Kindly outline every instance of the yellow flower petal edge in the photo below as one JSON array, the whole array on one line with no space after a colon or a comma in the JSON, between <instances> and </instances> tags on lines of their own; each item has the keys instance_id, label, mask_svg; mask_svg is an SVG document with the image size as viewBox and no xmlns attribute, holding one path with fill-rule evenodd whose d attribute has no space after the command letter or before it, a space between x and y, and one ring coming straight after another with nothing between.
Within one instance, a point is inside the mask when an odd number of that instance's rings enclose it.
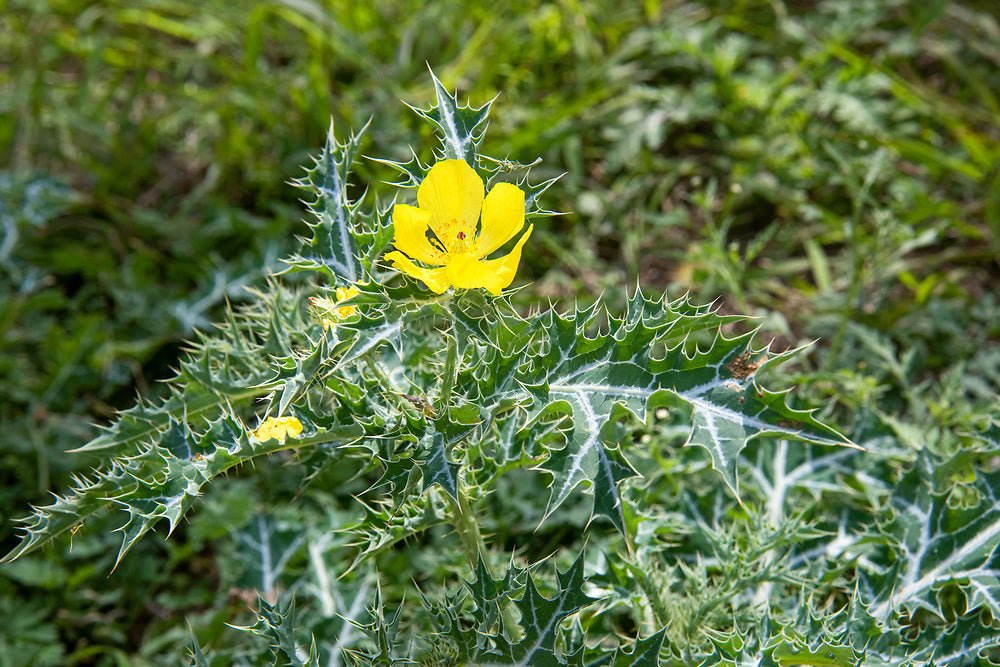
<instances>
[{"instance_id":1,"label":"yellow flower petal edge","mask_svg":"<svg viewBox=\"0 0 1000 667\"><path fill-rule=\"evenodd\" d=\"M446 238L454 238L459 231L468 231L465 227L470 225L473 232L482 207L484 190L483 181L464 160L452 159L438 162L429 171L418 188L417 196L419 208L430 213L430 228L440 240L447 244Z\"/></svg>"},{"instance_id":2,"label":"yellow flower petal edge","mask_svg":"<svg viewBox=\"0 0 1000 667\"><path fill-rule=\"evenodd\" d=\"M534 226L530 224L527 230L509 254L490 260L468 261L464 260L450 264L446 267L451 284L459 288L481 287L495 295L499 295L503 289L509 286L513 280L521 257L522 249Z\"/></svg>"},{"instance_id":3,"label":"yellow flower petal edge","mask_svg":"<svg viewBox=\"0 0 1000 667\"><path fill-rule=\"evenodd\" d=\"M497 295L513 281L524 244L530 235L532 227L528 228L508 254L490 259L485 259L518 235L525 225L525 192L512 183L498 183L484 196L483 180L464 160L451 159L438 162L427 173L417 192L418 207L401 204L395 206L393 212L395 250L386 254L385 259L399 271L422 282L433 292L441 294L451 288L466 289L483 288Z\"/></svg>"},{"instance_id":4,"label":"yellow flower petal edge","mask_svg":"<svg viewBox=\"0 0 1000 667\"><path fill-rule=\"evenodd\" d=\"M284 442L287 437L296 437L301 433L303 429L302 425L298 419L294 417L279 417L277 418L269 418L262 423L256 430L252 432L253 437L262 442L264 442L272 439L276 439L280 442Z\"/></svg>"},{"instance_id":5,"label":"yellow flower petal edge","mask_svg":"<svg viewBox=\"0 0 1000 667\"><path fill-rule=\"evenodd\" d=\"M401 252L393 251L385 255L385 259L391 262L394 267L406 274L425 283L429 289L438 294L443 294L450 285L445 276L445 268L428 269L420 267L415 264Z\"/></svg>"},{"instance_id":6,"label":"yellow flower petal edge","mask_svg":"<svg viewBox=\"0 0 1000 667\"><path fill-rule=\"evenodd\" d=\"M482 259L497 250L512 238L523 228L524 222L525 194L521 189L510 183L497 183L484 200L482 215L482 230L479 235L477 252L478 258Z\"/></svg>"},{"instance_id":7,"label":"yellow flower petal edge","mask_svg":"<svg viewBox=\"0 0 1000 667\"><path fill-rule=\"evenodd\" d=\"M442 258L442 252L431 244L428 238L427 233L432 215L429 211L405 204L396 204L393 211L394 231L394 246L411 257L427 264L441 263Z\"/></svg>"}]
</instances>

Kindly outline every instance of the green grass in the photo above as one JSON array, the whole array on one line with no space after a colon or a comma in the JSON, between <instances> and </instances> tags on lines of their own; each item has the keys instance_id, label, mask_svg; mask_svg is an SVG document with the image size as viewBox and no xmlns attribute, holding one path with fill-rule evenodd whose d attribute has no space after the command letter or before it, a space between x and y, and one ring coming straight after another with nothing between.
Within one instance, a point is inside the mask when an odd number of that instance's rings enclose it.
<instances>
[{"instance_id":1,"label":"green grass","mask_svg":"<svg viewBox=\"0 0 1000 667\"><path fill-rule=\"evenodd\" d=\"M426 158L429 132L398 100L425 107L434 95L426 65L477 105L499 93L484 152L527 162L543 156L535 176L563 175L545 204L568 213L537 227L521 266L519 304L609 296L623 302L626 284L721 302L724 311L761 315L764 336L781 348L819 339L793 370L803 398L822 403L837 423L857 437L883 428L905 446L951 456L1000 417L1000 303L995 286L1000 274L1000 22L990 3L868 1L682 3L569 1L556 3L370 2L193 3L153 0L140 3L13 2L0 15L0 182L0 456L3 462L0 540L15 545L14 519L97 460L67 451L86 441L137 393L156 395L194 329L208 330L294 247L304 213L289 182L322 144L331 116L340 135L372 118L364 153L406 159L409 146ZM231 642L222 625L244 609L229 528L251 514L253 494L286 501L297 493L295 475L286 472L265 480L236 478L170 539L148 539L109 577L117 542L109 524L76 534L68 557L60 546L0 571L0 615L19 621L0 629L0 653L25 655L25 664L175 664L190 639L184 618L193 618L202 641ZM357 185L388 201L394 194L383 166L361 160ZM562 526L537 538L549 547L568 539Z\"/></svg>"}]
</instances>

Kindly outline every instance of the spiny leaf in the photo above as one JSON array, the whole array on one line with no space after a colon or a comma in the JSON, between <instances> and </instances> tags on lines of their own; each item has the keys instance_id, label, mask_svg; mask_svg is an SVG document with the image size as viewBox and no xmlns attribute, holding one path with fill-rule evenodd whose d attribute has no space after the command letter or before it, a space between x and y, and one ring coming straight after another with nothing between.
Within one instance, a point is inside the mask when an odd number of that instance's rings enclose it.
<instances>
[{"instance_id":1,"label":"spiny leaf","mask_svg":"<svg viewBox=\"0 0 1000 667\"><path fill-rule=\"evenodd\" d=\"M977 471L973 487L979 502L969 507L951 507L948 500L952 489L939 490L934 483L936 465L925 451L918 456L915 467L904 476L890 499L895 516L885 528L899 553L895 566L882 573L871 573L868 578L875 598L870 608L871 614L884 625L893 613L904 609L911 613L922 608L945 619L938 592L947 585L960 586L965 595L965 613L984 607L997 619L1000 614L1000 474Z\"/></svg>"},{"instance_id":2,"label":"spiny leaf","mask_svg":"<svg viewBox=\"0 0 1000 667\"><path fill-rule=\"evenodd\" d=\"M453 499L457 501L459 465L449 460L447 448L443 434L436 432L432 432L425 437L422 443L428 453L428 457L421 465L421 470L423 474L423 490L436 483Z\"/></svg>"},{"instance_id":3,"label":"spiny leaf","mask_svg":"<svg viewBox=\"0 0 1000 667\"><path fill-rule=\"evenodd\" d=\"M288 332L303 327L300 295L276 289L255 306L240 312L227 311L227 319L213 338L201 333L191 345L191 356L181 362L178 372L170 381L168 397L157 402L141 402L120 414L114 423L102 428L99 436L76 450L120 457L135 453L139 447L165 430L171 421L184 421L192 425L203 424L234 408L282 388L281 373L277 382L270 382L277 377L271 365L271 357L285 355L295 346Z\"/></svg>"},{"instance_id":4,"label":"spiny leaf","mask_svg":"<svg viewBox=\"0 0 1000 667\"><path fill-rule=\"evenodd\" d=\"M368 124L342 144L337 141L331 121L325 146L314 167L307 171L307 176L294 183L316 194L316 200L308 205L316 219L309 223L313 236L302 247L299 254L288 261L293 270L310 269L324 271L340 283L354 283L362 277L363 268L359 259L359 249L356 237L358 231L358 202L351 200L347 192L349 171Z\"/></svg>"},{"instance_id":5,"label":"spiny leaf","mask_svg":"<svg viewBox=\"0 0 1000 667\"><path fill-rule=\"evenodd\" d=\"M716 649L716 653L710 658L707 664L737 667L780 667L773 655L775 649L781 642L780 636L775 636L772 630L772 619L767 615L759 617L756 627L746 629L736 628L727 632L708 632Z\"/></svg>"},{"instance_id":6,"label":"spiny leaf","mask_svg":"<svg viewBox=\"0 0 1000 667\"><path fill-rule=\"evenodd\" d=\"M500 590L498 587L497 582L493 580L488 567L483 559L483 555L479 553L476 570L476 578L474 582L467 584L479 606L483 606L486 603L495 601L498 597Z\"/></svg>"},{"instance_id":7,"label":"spiny leaf","mask_svg":"<svg viewBox=\"0 0 1000 667\"><path fill-rule=\"evenodd\" d=\"M756 437L772 436L828 445L856 446L840 433L815 419L813 411L796 409L787 404L788 390L774 392L759 386L756 373L798 351L794 350L769 358L769 349L752 350L752 333L727 339L720 332L710 350L696 350L692 355L682 351L685 361L677 360L681 367L689 369L696 365L712 371L712 376L695 383L694 373L686 372L682 380L658 395L666 407L687 407L692 413L692 431L687 443L703 447L711 454L714 468L719 471L730 490L738 496L737 463L739 454L750 440ZM755 366L749 373L741 368L751 362ZM760 362L746 361L759 356Z\"/></svg>"},{"instance_id":8,"label":"spiny leaf","mask_svg":"<svg viewBox=\"0 0 1000 667\"><path fill-rule=\"evenodd\" d=\"M984 654L989 649L997 649L1000 645L1000 630L993 621L994 617L975 613L960 617L942 628L922 632L918 640L926 645L919 650L913 651L907 655L908 664L927 664L936 667L960 667L976 665L996 664L994 651L994 660L987 660Z\"/></svg>"},{"instance_id":9,"label":"spiny leaf","mask_svg":"<svg viewBox=\"0 0 1000 667\"><path fill-rule=\"evenodd\" d=\"M403 319L387 319L384 314L363 315L358 321L342 324L343 328L353 333L343 350L337 364L340 368L375 350L382 344L386 343L394 349L398 357L402 355L402 345L401 338L405 323Z\"/></svg>"},{"instance_id":10,"label":"spiny leaf","mask_svg":"<svg viewBox=\"0 0 1000 667\"><path fill-rule=\"evenodd\" d=\"M321 369L329 362L330 352L327 338L323 335L312 349L295 355L290 355L278 360L279 367L276 377L268 380L267 385L274 387L269 403L273 404L276 397L277 407L274 414L279 415L286 414L291 403L314 382ZM268 412L272 411L269 404Z\"/></svg>"},{"instance_id":11,"label":"spiny leaf","mask_svg":"<svg viewBox=\"0 0 1000 667\"><path fill-rule=\"evenodd\" d=\"M523 636L519 642L511 643L503 636L493 638L493 646L481 651L477 657L482 662L497 665L539 666L560 664L562 660L556 651L556 642L562 621L593 603L596 599L588 597L583 591L584 577L583 553L565 573L558 573L558 590L555 598L546 598L539 591L529 571L523 596L514 602L520 612Z\"/></svg>"},{"instance_id":12,"label":"spiny leaf","mask_svg":"<svg viewBox=\"0 0 1000 667\"><path fill-rule=\"evenodd\" d=\"M531 168L541 162L541 158L528 165L512 162L508 160L495 160L486 156L479 156L482 159L494 162L498 165L491 171L491 176L487 184L487 189L491 189L496 183L507 182L515 184L525 192L525 213L527 218L542 216L559 215L556 211L544 209L540 205L541 196L562 176L557 176L537 184L529 184L528 179Z\"/></svg>"},{"instance_id":13,"label":"spiny leaf","mask_svg":"<svg viewBox=\"0 0 1000 667\"><path fill-rule=\"evenodd\" d=\"M622 535L626 534L625 521L621 499L617 487L625 480L639 475L618 448L608 447L601 447L598 451L598 471L590 477L593 481L594 507L594 513L607 517Z\"/></svg>"},{"instance_id":14,"label":"spiny leaf","mask_svg":"<svg viewBox=\"0 0 1000 667\"><path fill-rule=\"evenodd\" d=\"M391 216L391 206L384 208L377 206L370 216L360 216L353 231L355 239L361 253L359 257L365 271L369 274L373 273L372 268L384 249L391 243L394 231Z\"/></svg>"},{"instance_id":15,"label":"spiny leaf","mask_svg":"<svg viewBox=\"0 0 1000 667\"><path fill-rule=\"evenodd\" d=\"M752 665L763 667L776 667L788 665L808 665L816 667L853 667L859 664L870 664L859 660L858 653L849 645L839 642L827 643L820 641L815 637L798 637L793 627L784 625L780 620L765 614L758 618L756 625L746 628L736 628L726 633L710 632L717 653L706 663L744 667Z\"/></svg>"},{"instance_id":16,"label":"spiny leaf","mask_svg":"<svg viewBox=\"0 0 1000 667\"><path fill-rule=\"evenodd\" d=\"M156 435L138 454L111 460L106 470L97 471L91 479L78 478L75 488L48 506L35 508L32 515L24 520L26 533L18 546L4 557L3 561L10 561L75 528L99 512L118 506L127 516L126 522L117 530L122 533L122 543L116 559L116 565L132 545L161 519L167 519L172 529L191 506L205 484L234 467L273 452L325 443L348 444L363 435L363 429L355 424L339 425L324 429L314 429L298 438L289 438L285 443L274 439L263 442L250 438L242 424L227 417L213 422L208 430L198 433L175 421L163 432ZM188 458L177 456L169 447L177 448L177 429L181 429L191 452L199 452Z\"/></svg>"},{"instance_id":17,"label":"spiny leaf","mask_svg":"<svg viewBox=\"0 0 1000 667\"><path fill-rule=\"evenodd\" d=\"M429 165L425 165L411 149L411 158L405 162L397 161L374 157L368 157L371 161L391 167L400 173L400 180L389 183L400 188L415 188L420 184L424 176L429 169Z\"/></svg>"},{"instance_id":18,"label":"spiny leaf","mask_svg":"<svg viewBox=\"0 0 1000 667\"><path fill-rule=\"evenodd\" d=\"M320 635L321 654L326 657L325 664L331 667L340 665L339 657L346 647L354 645L360 636L357 623L367 615L367 605L371 598L374 578L371 574L358 581L351 582L341 577L340 564L335 557L328 563L322 552L323 548L310 539L309 546L310 564L309 581L304 584L300 581L297 587L297 592L308 594L319 602L312 615L324 618L324 634ZM335 548L330 551L333 557L339 549ZM333 533L325 532L323 536L330 537Z\"/></svg>"},{"instance_id":19,"label":"spiny leaf","mask_svg":"<svg viewBox=\"0 0 1000 667\"><path fill-rule=\"evenodd\" d=\"M688 442L708 449L726 484L736 493L737 457L750 438L771 435L826 444L850 444L842 435L818 422L811 413L788 407L784 393L770 392L757 386L754 374L762 367L782 361L789 353L754 362L751 333L726 339L718 329L732 318L722 318L706 307L694 307L685 299L674 301L646 299L637 288L624 315L619 318L599 310L599 304L564 315L549 311L533 318L528 328L512 335L499 332L496 345L479 348L478 374L461 379L476 383L464 389L471 400L478 401L495 420L522 419L522 431L563 418L564 447L551 446L550 456L537 467L553 475L547 516L582 482L589 482L603 496L595 501L595 508L616 521L614 509L620 507L618 485L633 474L626 458L608 450L602 429L623 410L645 421L650 410L659 406L681 408L692 414L692 431ZM688 335L706 329L716 329L715 339L706 350L689 342ZM524 417L510 407L519 406Z\"/></svg>"},{"instance_id":20,"label":"spiny leaf","mask_svg":"<svg viewBox=\"0 0 1000 667\"><path fill-rule=\"evenodd\" d=\"M225 370L209 369L212 362L207 355L190 363L185 363L170 389L169 396L158 403L139 403L134 407L122 412L114 423L101 429L102 434L73 451L120 455L133 451L139 444L147 441L165 428L176 415L183 414L190 420L216 416L222 407L237 405L264 396L275 389L275 384L268 382L271 372L264 369L238 380Z\"/></svg>"},{"instance_id":21,"label":"spiny leaf","mask_svg":"<svg viewBox=\"0 0 1000 667\"><path fill-rule=\"evenodd\" d=\"M645 639L638 639L631 653L625 653L619 646L611 663L613 667L657 667L659 663L659 653L665 638L665 628Z\"/></svg>"},{"instance_id":22,"label":"spiny leaf","mask_svg":"<svg viewBox=\"0 0 1000 667\"><path fill-rule=\"evenodd\" d=\"M356 659L362 660L368 664L390 667L394 665L412 664L409 660L398 658L396 654L396 644L402 610L401 606L392 617L387 619L382 599L381 586L377 585L375 599L369 610L371 621L366 624L353 624L362 630L375 645L377 653L371 654L356 650L346 651L349 655Z\"/></svg>"},{"instance_id":23,"label":"spiny leaf","mask_svg":"<svg viewBox=\"0 0 1000 667\"><path fill-rule=\"evenodd\" d=\"M412 341L437 321L444 322L445 309L437 300L415 297L410 289L391 287L372 282L362 282L355 285L360 294L351 298L357 309L356 314L337 324L335 333L338 340L336 355L338 368L349 364L375 351L384 344L388 344L399 359L404 356L403 344L405 339Z\"/></svg>"},{"instance_id":24,"label":"spiny leaf","mask_svg":"<svg viewBox=\"0 0 1000 667\"><path fill-rule=\"evenodd\" d=\"M431 71L431 75L435 90L436 104L426 110L410 106L415 112L435 125L440 132L442 145L437 157L441 159L463 159L475 168L478 162L477 150L486 128L486 122L493 99L478 108L473 108L469 105L463 106L459 104L457 97L452 95Z\"/></svg>"},{"instance_id":25,"label":"spiny leaf","mask_svg":"<svg viewBox=\"0 0 1000 667\"><path fill-rule=\"evenodd\" d=\"M305 648L297 638L298 632L294 597L290 598L283 610L279 604L272 605L258 595L256 615L256 623L248 629L252 633L265 638L269 641L274 663L291 667L320 667L319 656L314 637L311 641L308 652L304 660L301 656L305 652Z\"/></svg>"},{"instance_id":26,"label":"spiny leaf","mask_svg":"<svg viewBox=\"0 0 1000 667\"><path fill-rule=\"evenodd\" d=\"M416 493L402 499L382 503L375 507L364 505L366 517L350 530L355 544L359 549L346 571L353 570L373 556L392 548L398 544L443 523L444 519L437 514L430 494Z\"/></svg>"},{"instance_id":27,"label":"spiny leaf","mask_svg":"<svg viewBox=\"0 0 1000 667\"><path fill-rule=\"evenodd\" d=\"M191 657L193 661L194 667L210 667L210 664L201 647L198 642L197 638L194 634L193 629L189 627L192 636Z\"/></svg>"}]
</instances>

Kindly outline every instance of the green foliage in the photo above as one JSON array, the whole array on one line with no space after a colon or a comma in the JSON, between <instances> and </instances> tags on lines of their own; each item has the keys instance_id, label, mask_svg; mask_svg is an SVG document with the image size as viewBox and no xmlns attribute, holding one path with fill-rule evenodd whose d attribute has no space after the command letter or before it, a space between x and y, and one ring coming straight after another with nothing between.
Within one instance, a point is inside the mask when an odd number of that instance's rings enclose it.
<instances>
[{"instance_id":1,"label":"green foliage","mask_svg":"<svg viewBox=\"0 0 1000 667\"><path fill-rule=\"evenodd\" d=\"M411 465L423 480L420 493L397 488L403 503L425 497L434 484L446 492L468 559L482 558L485 547L466 497L490 492L489 482L471 480L483 462L495 465L494 482L504 471L530 464L551 476L548 516L584 481L591 485L596 507L627 537L620 486L635 474L623 450L606 448L605 426L624 411L643 419L658 403L684 409L693 416L691 441L708 448L731 489L735 487L735 458L750 439L761 433L829 443L836 434L804 412L792 411L781 398L756 387L749 335L726 339L720 327L731 320L682 300L670 303L634 294L621 318L591 308L564 316L550 310L522 319L501 299L458 293L433 300L411 286L384 287L389 277L377 264L371 265L348 302L359 312L339 316L331 328L302 321L301 297L286 298L278 287L262 303L268 311L250 311L215 337L206 337L183 365L167 401L135 407L83 451L102 451L109 461L92 479L82 479L68 495L35 510L22 543L7 557L13 560L108 509L125 515L117 561L162 518L172 531L208 482L235 467L281 450L322 447L324 457L340 459L343 446L365 446L397 477ZM378 215L344 199L345 183L357 139L340 146L332 137L317 170L325 176L307 180L316 191L316 236L305 242L318 267L326 267L334 279L357 280L362 267L354 258L371 254L359 218L377 219ZM516 664L537 664L541 650L555 658L556 632L564 620L590 604L582 597L583 561L578 559L553 602L541 596L530 575L518 606L519 640L488 649ZM242 425L247 403L264 396L274 416L292 412L303 425L303 432L281 439L257 437ZM274 551L274 531L258 518L259 539L246 542L270 566L260 574L262 590L272 590L276 576L269 569L288 555ZM259 617L278 630L278 651L297 661L286 626L273 621L288 614L263 607ZM462 113L453 97L439 94L435 118L455 119ZM473 151L475 143L456 140L453 122L443 124L443 145ZM417 413L398 397L406 390L427 397L427 409ZM369 523L357 536L377 541L390 524ZM691 336L707 330L709 344L703 348ZM542 423L556 426L541 438L532 437ZM795 428L778 424L784 418L799 418ZM518 454L498 459L485 455L492 451ZM351 243L336 241L360 229Z\"/></svg>"},{"instance_id":2,"label":"green foliage","mask_svg":"<svg viewBox=\"0 0 1000 667\"><path fill-rule=\"evenodd\" d=\"M993 569L1000 356L994 262L998 249L997 22L981 3L820 2L807 7L781 3L528 3L514 10L494 3L278 3L249 8L151 1L139 6L15 3L0 18L10 68L0 68L0 151L12 168L0 177L0 411L5 517L21 516L48 491L77 487L29 520L24 548L62 530L49 549L28 552L0 568L0 652L34 664L179 664L193 632L197 665L518 662L539 637L554 640L530 656L538 664L981 664L998 658ZM385 272L378 258L392 238L390 199L413 196L379 182L388 163L411 188L441 155L466 158L486 179L520 182L537 225L523 257L518 290L499 300L471 293L439 301ZM299 228L287 180L331 123L361 130L340 145L333 135L299 185L315 214ZM257 443L247 433L265 417L291 414L305 427L284 442ZM354 315L323 331L334 309L309 303L359 281ZM523 618L556 602L573 608L550 634ZM89 425L132 403L136 389L146 396L101 431ZM289 257L283 277L263 282L278 256ZM194 335L189 357L177 363L178 340ZM14 549L15 522L5 522L6 546ZM414 137L440 138L436 154ZM147 386L176 367L172 382ZM538 313L539 296L558 304ZM583 593L569 585L579 568ZM450 95L458 83L469 106Z\"/></svg>"},{"instance_id":3,"label":"green foliage","mask_svg":"<svg viewBox=\"0 0 1000 667\"><path fill-rule=\"evenodd\" d=\"M299 186L315 192L319 200L310 207L318 219L310 225L313 235L308 245L308 255L295 259L293 266L300 269L324 270L332 277L348 283L357 282L361 276L362 269L357 244L352 233L352 223L356 216L356 203L350 200L347 190L347 180L350 166L353 162L364 132L364 128L342 145L337 143L331 124L326 147L305 180L297 182ZM381 244L371 243L377 249L384 245L384 239ZM368 269L372 258L368 258Z\"/></svg>"}]
</instances>

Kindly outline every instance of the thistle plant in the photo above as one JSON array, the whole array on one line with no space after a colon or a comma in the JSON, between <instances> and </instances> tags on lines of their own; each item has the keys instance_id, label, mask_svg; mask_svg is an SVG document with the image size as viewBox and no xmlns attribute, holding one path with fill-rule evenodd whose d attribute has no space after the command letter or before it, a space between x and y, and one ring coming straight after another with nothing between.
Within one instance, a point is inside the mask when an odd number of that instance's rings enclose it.
<instances>
[{"instance_id":1,"label":"thistle plant","mask_svg":"<svg viewBox=\"0 0 1000 667\"><path fill-rule=\"evenodd\" d=\"M795 353L756 345L752 321L680 298L653 297L636 285L619 313L598 302L525 309L510 286L535 225L547 224L545 194L556 179L533 181L529 168L480 154L490 104L464 107L435 77L436 104L416 112L434 126L441 142L426 160L377 161L399 173L397 201L384 205L351 197L351 173L365 130L339 142L331 128L325 148L299 184L311 197L311 234L287 263L286 274L305 274L300 281L277 276L214 332L195 339L163 402L138 404L81 449L102 456L103 465L26 520L23 541L6 559L14 559L109 512L122 516L118 561L160 522L171 532L227 477L266 476L290 468L302 475L292 506L306 502L326 509L279 522L280 508L264 507L254 521L233 528L243 558L254 561L259 598L242 647L192 649L195 664L484 664L495 665L900 664L916 660L965 665L994 643L996 507L992 477L974 472L967 480L967 505L955 508L923 458L897 488L865 485L878 437L861 429L849 439L759 379ZM923 611L946 618L913 635L901 630ZM969 604L960 614L941 591L961 585ZM969 540L949 541L948 524L966 522ZM862 525L884 522L883 532L865 535ZM957 461L951 473L967 472L969 461Z\"/></svg>"}]
</instances>

